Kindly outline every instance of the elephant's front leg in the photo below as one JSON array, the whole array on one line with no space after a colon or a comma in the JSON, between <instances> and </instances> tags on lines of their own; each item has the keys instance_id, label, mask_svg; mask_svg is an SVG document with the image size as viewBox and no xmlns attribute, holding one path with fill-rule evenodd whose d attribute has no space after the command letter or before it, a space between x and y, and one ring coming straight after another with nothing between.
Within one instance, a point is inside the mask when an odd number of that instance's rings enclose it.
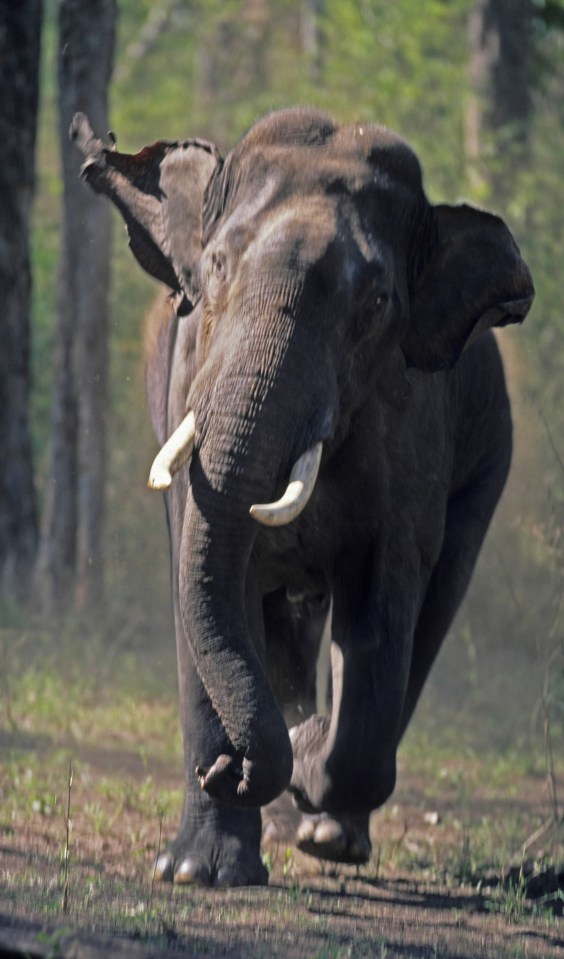
<instances>
[{"instance_id":1,"label":"elephant's front leg","mask_svg":"<svg viewBox=\"0 0 564 959\"><path fill-rule=\"evenodd\" d=\"M401 733L401 724L411 657L413 626L416 619L419 585L419 567L416 555L403 557L403 563L389 564L386 557L371 556L367 550L363 558L347 556L341 562L334 594L332 648L333 703L330 718L314 715L291 731L294 767L290 788L299 807L309 812L326 812L340 819L366 817L389 797L395 785L397 747ZM408 581L409 589L400 587Z\"/></svg>"},{"instance_id":2,"label":"elephant's front leg","mask_svg":"<svg viewBox=\"0 0 564 959\"><path fill-rule=\"evenodd\" d=\"M266 660L270 682L288 725L293 728L315 713L317 666L322 639L330 611L330 594L320 577L320 585L314 589L305 588L300 592L282 588L264 598L264 618L266 638ZM300 813L293 805L289 796L284 794L263 810L263 843L268 846L279 846L281 842L294 843L303 852L318 858L335 862L362 864L370 859L371 847L368 832L368 816L336 818L326 813Z\"/></svg>"},{"instance_id":3,"label":"elephant's front leg","mask_svg":"<svg viewBox=\"0 0 564 959\"><path fill-rule=\"evenodd\" d=\"M179 830L176 837L158 858L155 873L157 879L178 883L208 886L223 886L262 885L267 883L268 877L260 856L261 822L260 809L243 810L231 807L210 796L201 789L195 771L197 766L209 767L222 752L225 734L197 674L177 615L178 664L180 691L180 705L184 750L185 782L185 802Z\"/></svg>"}]
</instances>

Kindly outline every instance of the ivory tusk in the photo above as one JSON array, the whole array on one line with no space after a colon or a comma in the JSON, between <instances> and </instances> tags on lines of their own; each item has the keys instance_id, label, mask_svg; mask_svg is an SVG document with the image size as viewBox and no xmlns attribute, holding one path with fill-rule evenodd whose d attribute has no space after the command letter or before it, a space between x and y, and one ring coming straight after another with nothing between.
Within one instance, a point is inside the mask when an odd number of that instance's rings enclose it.
<instances>
[{"instance_id":1,"label":"ivory tusk","mask_svg":"<svg viewBox=\"0 0 564 959\"><path fill-rule=\"evenodd\" d=\"M157 455L152 465L148 482L149 488L156 490L165 490L170 487L173 476L190 457L194 448L195 432L195 418L194 413L190 411L171 435Z\"/></svg>"},{"instance_id":2,"label":"ivory tusk","mask_svg":"<svg viewBox=\"0 0 564 959\"><path fill-rule=\"evenodd\" d=\"M298 516L305 507L313 491L319 470L322 452L322 442L318 443L306 451L297 461L291 473L289 483L285 492L278 501L267 504L256 504L250 507L250 515L264 526L279 526L288 524Z\"/></svg>"}]
</instances>

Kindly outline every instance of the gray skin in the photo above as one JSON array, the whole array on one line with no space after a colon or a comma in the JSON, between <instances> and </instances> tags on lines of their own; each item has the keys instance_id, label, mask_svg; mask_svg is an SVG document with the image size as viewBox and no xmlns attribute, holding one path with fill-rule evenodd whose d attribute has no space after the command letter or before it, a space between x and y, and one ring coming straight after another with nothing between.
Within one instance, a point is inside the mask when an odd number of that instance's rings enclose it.
<instances>
[{"instance_id":1,"label":"gray skin","mask_svg":"<svg viewBox=\"0 0 564 959\"><path fill-rule=\"evenodd\" d=\"M187 796L178 836L156 866L159 878L215 885L255 884L267 881L260 857L261 808L289 787L299 808L346 836L317 849L329 858L356 861L366 858L368 815L391 795L396 779L396 751L439 647L461 602L510 465L511 419L500 356L489 328L523 320L535 295L530 274L506 225L496 216L465 206L432 206L424 195L419 161L404 141L380 126L339 126L323 113L297 109L275 113L259 121L223 160L214 146L199 140L154 144L132 157L102 144L79 114L70 132L86 159L82 174L93 188L110 196L125 218L133 252L144 268L171 288L171 305L152 332L147 371L148 395L158 440L162 444L191 409L196 419L194 454L174 479L167 497ZM264 528L249 515L249 507L279 498L298 457L320 440L324 452L313 496L299 517L281 528ZM332 604L333 704L328 718L315 715L315 662L329 600ZM292 723L305 716L289 737L283 711Z\"/></svg>"}]
</instances>

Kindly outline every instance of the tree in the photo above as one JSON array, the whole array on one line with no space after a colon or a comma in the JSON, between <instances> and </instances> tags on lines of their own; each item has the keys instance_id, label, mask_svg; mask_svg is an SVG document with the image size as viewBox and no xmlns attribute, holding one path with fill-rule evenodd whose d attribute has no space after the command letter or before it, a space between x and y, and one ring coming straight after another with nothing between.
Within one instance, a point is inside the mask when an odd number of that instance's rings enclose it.
<instances>
[{"instance_id":1,"label":"tree","mask_svg":"<svg viewBox=\"0 0 564 959\"><path fill-rule=\"evenodd\" d=\"M532 78L531 61L533 10L533 0L475 0L468 22L470 53L469 71L472 93L468 103L465 121L465 144L470 182L476 187L490 183L495 194L503 193L512 168L522 162L527 148L532 101ZM498 156L503 154L503 170L496 168L496 143ZM490 152L487 173L484 157Z\"/></svg>"},{"instance_id":2,"label":"tree","mask_svg":"<svg viewBox=\"0 0 564 959\"><path fill-rule=\"evenodd\" d=\"M30 217L34 188L35 143L37 123L42 0L0 0L0 193L0 569L0 594L25 599L36 554L38 535L36 500L29 423L30 364L30 319L31 277L29 246Z\"/></svg>"},{"instance_id":3,"label":"tree","mask_svg":"<svg viewBox=\"0 0 564 959\"><path fill-rule=\"evenodd\" d=\"M59 11L59 129L63 169L64 193L63 230L59 269L52 432L53 461L38 574L43 610L50 614L61 613L71 601L81 609L100 603L103 591L103 537L105 502L104 491L106 468L106 402L108 354L108 293L110 242L110 209L79 180L80 157L69 141L68 130L74 112L87 112L95 129L104 132L108 127L108 86L112 70L115 34L116 0L61 0Z\"/></svg>"},{"instance_id":4,"label":"tree","mask_svg":"<svg viewBox=\"0 0 564 959\"><path fill-rule=\"evenodd\" d=\"M250 96L254 90L267 88L269 75L268 64L269 40L271 24L270 0L239 0L235 7L221 4L206 17L198 53L195 76L196 98L202 113L209 118L207 134L222 145L228 145L234 115L240 107L241 102Z\"/></svg>"}]
</instances>

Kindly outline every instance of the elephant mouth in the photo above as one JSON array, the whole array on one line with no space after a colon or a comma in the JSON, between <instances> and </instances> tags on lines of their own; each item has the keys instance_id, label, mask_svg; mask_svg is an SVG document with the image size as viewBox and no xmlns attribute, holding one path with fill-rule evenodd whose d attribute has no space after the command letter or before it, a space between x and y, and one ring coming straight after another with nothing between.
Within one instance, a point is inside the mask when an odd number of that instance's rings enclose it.
<instances>
[{"instance_id":1,"label":"elephant mouth","mask_svg":"<svg viewBox=\"0 0 564 959\"><path fill-rule=\"evenodd\" d=\"M314 490L322 457L323 443L319 441L303 453L296 462L291 472L287 487L283 495L276 502L250 505L249 513L257 522L269 527L286 525L298 517L307 504ZM194 412L190 411L174 431L156 456L151 468L148 483L150 489L163 491L169 489L174 476L191 457L195 445L196 426Z\"/></svg>"}]
</instances>

